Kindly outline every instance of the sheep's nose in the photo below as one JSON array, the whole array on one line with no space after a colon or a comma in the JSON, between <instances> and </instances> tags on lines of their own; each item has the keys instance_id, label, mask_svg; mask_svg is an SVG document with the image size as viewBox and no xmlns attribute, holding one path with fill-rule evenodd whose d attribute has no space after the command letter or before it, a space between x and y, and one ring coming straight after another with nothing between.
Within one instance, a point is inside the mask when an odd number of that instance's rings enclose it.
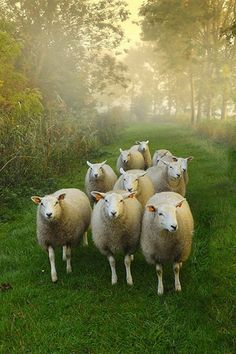
<instances>
[{"instance_id":1,"label":"sheep's nose","mask_svg":"<svg viewBox=\"0 0 236 354\"><path fill-rule=\"evenodd\" d=\"M175 231L177 229L177 225L171 225L171 228Z\"/></svg>"},{"instance_id":2,"label":"sheep's nose","mask_svg":"<svg viewBox=\"0 0 236 354\"><path fill-rule=\"evenodd\" d=\"M115 211L113 211L111 212L112 216L114 216L118 213Z\"/></svg>"},{"instance_id":3,"label":"sheep's nose","mask_svg":"<svg viewBox=\"0 0 236 354\"><path fill-rule=\"evenodd\" d=\"M128 191L131 192L132 192L132 188L128 188Z\"/></svg>"},{"instance_id":4,"label":"sheep's nose","mask_svg":"<svg viewBox=\"0 0 236 354\"><path fill-rule=\"evenodd\" d=\"M184 167L183 172L186 172L186 169Z\"/></svg>"},{"instance_id":5,"label":"sheep's nose","mask_svg":"<svg viewBox=\"0 0 236 354\"><path fill-rule=\"evenodd\" d=\"M46 213L46 214L49 219L52 215L52 213Z\"/></svg>"},{"instance_id":6,"label":"sheep's nose","mask_svg":"<svg viewBox=\"0 0 236 354\"><path fill-rule=\"evenodd\" d=\"M180 178L180 174L176 174L177 178Z\"/></svg>"},{"instance_id":7,"label":"sheep's nose","mask_svg":"<svg viewBox=\"0 0 236 354\"><path fill-rule=\"evenodd\" d=\"M98 174L94 174L95 178L99 177L98 176Z\"/></svg>"}]
</instances>

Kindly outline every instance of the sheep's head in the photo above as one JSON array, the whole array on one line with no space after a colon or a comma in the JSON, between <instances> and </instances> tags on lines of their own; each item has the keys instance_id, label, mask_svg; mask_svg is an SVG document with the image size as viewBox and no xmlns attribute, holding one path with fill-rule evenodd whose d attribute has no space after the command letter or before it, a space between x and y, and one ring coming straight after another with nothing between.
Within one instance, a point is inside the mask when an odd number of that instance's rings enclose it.
<instances>
[{"instance_id":1,"label":"sheep's head","mask_svg":"<svg viewBox=\"0 0 236 354\"><path fill-rule=\"evenodd\" d=\"M186 158L181 158L181 157L177 159L181 162L181 168L183 172L187 171L188 166L188 162L191 161L192 161L193 157L194 156L190 156Z\"/></svg>"},{"instance_id":2,"label":"sheep's head","mask_svg":"<svg viewBox=\"0 0 236 354\"><path fill-rule=\"evenodd\" d=\"M131 155L131 154L129 150L124 150L120 149L120 155L123 163L126 164L129 162Z\"/></svg>"},{"instance_id":3,"label":"sheep's head","mask_svg":"<svg viewBox=\"0 0 236 354\"><path fill-rule=\"evenodd\" d=\"M123 185L125 190L129 192L137 192L139 187L139 179L146 175L147 172L145 171L136 172L132 172L132 170L125 172L121 167L120 172L123 176Z\"/></svg>"},{"instance_id":4,"label":"sheep's head","mask_svg":"<svg viewBox=\"0 0 236 354\"><path fill-rule=\"evenodd\" d=\"M47 195L43 197L33 196L32 195L31 199L34 203L38 205L39 209L39 211L42 217L49 222L55 221L59 219L60 218L62 209L61 208L61 204L65 197L65 192L57 197L53 195Z\"/></svg>"},{"instance_id":5,"label":"sheep's head","mask_svg":"<svg viewBox=\"0 0 236 354\"><path fill-rule=\"evenodd\" d=\"M170 232L174 232L178 230L177 213L177 208L180 208L183 204L185 200L184 197L180 202L171 204L169 203L163 204L156 206L151 204L146 206L147 212L153 213L154 214L155 222L156 225L159 230L165 230Z\"/></svg>"},{"instance_id":6,"label":"sheep's head","mask_svg":"<svg viewBox=\"0 0 236 354\"><path fill-rule=\"evenodd\" d=\"M104 161L101 163L97 163L93 164L88 161L87 160L87 164L90 168L90 178L98 180L103 178L104 173L103 167L106 163L106 161Z\"/></svg>"},{"instance_id":7,"label":"sheep's head","mask_svg":"<svg viewBox=\"0 0 236 354\"><path fill-rule=\"evenodd\" d=\"M95 191L92 191L91 194L97 201L103 200L104 210L107 216L112 219L116 219L121 216L124 212L124 201L126 198L130 198L134 197L135 193L122 193L122 195L114 192L103 193Z\"/></svg>"},{"instance_id":8,"label":"sheep's head","mask_svg":"<svg viewBox=\"0 0 236 354\"><path fill-rule=\"evenodd\" d=\"M171 156L171 154L168 150L162 149L158 150L155 151L156 157L156 164L158 164L158 163L163 157L167 156Z\"/></svg>"},{"instance_id":9,"label":"sheep's head","mask_svg":"<svg viewBox=\"0 0 236 354\"><path fill-rule=\"evenodd\" d=\"M182 171L181 162L179 160L171 162L167 162L163 160L162 161L166 166L167 164L168 177L171 179L176 180L180 179L182 175Z\"/></svg>"},{"instance_id":10,"label":"sheep's head","mask_svg":"<svg viewBox=\"0 0 236 354\"><path fill-rule=\"evenodd\" d=\"M149 140L145 141L136 141L136 144L140 146L138 148L139 152L143 153L148 150L148 146Z\"/></svg>"}]
</instances>

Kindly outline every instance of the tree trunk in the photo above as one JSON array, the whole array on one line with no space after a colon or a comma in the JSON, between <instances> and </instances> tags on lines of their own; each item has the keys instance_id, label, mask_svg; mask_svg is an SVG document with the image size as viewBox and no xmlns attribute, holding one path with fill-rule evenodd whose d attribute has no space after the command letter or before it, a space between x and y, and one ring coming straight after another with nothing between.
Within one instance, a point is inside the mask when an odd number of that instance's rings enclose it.
<instances>
[{"instance_id":1,"label":"tree trunk","mask_svg":"<svg viewBox=\"0 0 236 354\"><path fill-rule=\"evenodd\" d=\"M225 95L223 93L222 100L221 115L221 120L225 120L226 119L227 105L227 100Z\"/></svg>"},{"instance_id":2,"label":"tree trunk","mask_svg":"<svg viewBox=\"0 0 236 354\"><path fill-rule=\"evenodd\" d=\"M202 96L199 92L198 100L198 104L197 111L196 121L197 123L200 122L202 115Z\"/></svg>"},{"instance_id":3,"label":"tree trunk","mask_svg":"<svg viewBox=\"0 0 236 354\"><path fill-rule=\"evenodd\" d=\"M191 97L191 124L194 125L195 123L195 92L194 81L193 76L191 71L190 76L190 81Z\"/></svg>"},{"instance_id":4,"label":"tree trunk","mask_svg":"<svg viewBox=\"0 0 236 354\"><path fill-rule=\"evenodd\" d=\"M210 120L212 116L212 101L211 97L209 97L207 98L206 107L206 114L207 120Z\"/></svg>"}]
</instances>

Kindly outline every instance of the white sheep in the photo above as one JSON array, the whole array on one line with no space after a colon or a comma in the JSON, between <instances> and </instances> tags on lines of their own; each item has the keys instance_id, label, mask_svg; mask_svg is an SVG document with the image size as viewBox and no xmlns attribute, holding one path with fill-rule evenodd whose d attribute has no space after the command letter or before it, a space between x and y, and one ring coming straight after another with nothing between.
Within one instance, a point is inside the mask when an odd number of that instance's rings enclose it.
<instances>
[{"instance_id":1,"label":"white sheep","mask_svg":"<svg viewBox=\"0 0 236 354\"><path fill-rule=\"evenodd\" d=\"M132 146L130 150L132 151L135 150L139 151L143 156L145 164L144 169L146 169L152 166L152 160L148 144L149 144L149 140L145 141L136 141L136 145Z\"/></svg>"},{"instance_id":2,"label":"white sheep","mask_svg":"<svg viewBox=\"0 0 236 354\"><path fill-rule=\"evenodd\" d=\"M103 255L107 256L110 266L112 275L111 280L112 285L117 283L117 277L115 265L115 259L114 255L118 252L122 252L125 254L124 261L126 269L126 276L127 284L132 285L133 282L130 268L133 254L137 248L139 243L141 228L142 210L142 206L134 196L135 193L128 193L124 191L120 191L104 193L93 191L92 195L96 198L97 202L94 207L91 220L92 234L94 243Z\"/></svg>"},{"instance_id":3,"label":"white sheep","mask_svg":"<svg viewBox=\"0 0 236 354\"><path fill-rule=\"evenodd\" d=\"M142 154L138 151L133 149L132 151L130 150L124 150L120 149L120 154L117 160L117 165L116 165L118 173L119 172L121 167L122 168L126 171L126 170L135 169L139 169L143 170L145 165L144 159Z\"/></svg>"},{"instance_id":4,"label":"white sheep","mask_svg":"<svg viewBox=\"0 0 236 354\"><path fill-rule=\"evenodd\" d=\"M182 170L181 162L177 160L169 163L163 160L162 159L163 164L152 167L147 170L147 175L151 180L153 184L156 193L166 191L172 191L180 194L185 197L186 191L186 186Z\"/></svg>"},{"instance_id":5,"label":"white sheep","mask_svg":"<svg viewBox=\"0 0 236 354\"><path fill-rule=\"evenodd\" d=\"M92 198L91 191L95 190L101 192L106 192L112 190L114 185L117 180L117 176L113 170L105 161L101 163L97 163L93 164L88 161L87 162L89 168L87 171L85 179L85 187L86 193L90 200L90 201L94 200Z\"/></svg>"},{"instance_id":6,"label":"white sheep","mask_svg":"<svg viewBox=\"0 0 236 354\"><path fill-rule=\"evenodd\" d=\"M139 201L143 207L144 207L147 201L155 192L153 185L150 179L147 175L147 171L139 170L132 170L124 171L121 167L120 171L121 175L117 181L113 188L113 190L121 190L123 189L129 192L136 192L135 196Z\"/></svg>"},{"instance_id":7,"label":"white sheep","mask_svg":"<svg viewBox=\"0 0 236 354\"><path fill-rule=\"evenodd\" d=\"M158 165L159 161L164 158L168 158L167 157L171 158L173 156L171 152L169 150L165 149L158 149L160 150L156 150L153 156L153 158L152 162L153 166L154 166ZM171 162L171 159L169 159L167 162Z\"/></svg>"},{"instance_id":8,"label":"white sheep","mask_svg":"<svg viewBox=\"0 0 236 354\"><path fill-rule=\"evenodd\" d=\"M187 185L189 181L188 170L187 172L188 168L188 162L192 161L193 157L194 156L190 156L186 158L179 157L177 158L181 163L181 167L183 174L185 182L186 186Z\"/></svg>"},{"instance_id":9,"label":"white sheep","mask_svg":"<svg viewBox=\"0 0 236 354\"><path fill-rule=\"evenodd\" d=\"M147 203L143 218L141 238L141 248L147 262L155 265L158 278L158 294L162 295L164 290L162 280L162 265L167 262L171 262L173 265L173 269L175 277L175 291L181 291L181 286L179 278L179 272L183 262L187 260L191 251L192 238L194 227L194 223L191 211L187 202L181 195L173 192L162 192L154 195Z\"/></svg>"},{"instance_id":10,"label":"white sheep","mask_svg":"<svg viewBox=\"0 0 236 354\"><path fill-rule=\"evenodd\" d=\"M72 272L71 263L71 248L78 245L83 236L84 244L87 244L87 230L90 224L91 214L91 207L88 197L81 191L78 189L70 188L68 189L61 189L50 195L47 195L43 197L35 196L31 197L33 202L38 205L37 216L37 238L40 246L48 252L51 268L51 278L53 282L57 282L57 275L55 263L55 248L59 246L63 247L63 260L66 260L67 266L67 273Z\"/></svg>"}]
</instances>

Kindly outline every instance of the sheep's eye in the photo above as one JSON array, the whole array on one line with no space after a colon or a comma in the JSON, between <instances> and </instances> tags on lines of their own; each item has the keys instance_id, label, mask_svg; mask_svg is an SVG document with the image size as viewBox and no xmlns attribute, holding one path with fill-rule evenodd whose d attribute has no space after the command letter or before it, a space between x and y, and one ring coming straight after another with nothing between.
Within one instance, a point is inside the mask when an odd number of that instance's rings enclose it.
<instances>
[{"instance_id":1,"label":"sheep's eye","mask_svg":"<svg viewBox=\"0 0 236 354\"><path fill-rule=\"evenodd\" d=\"M56 201L55 204L56 205L60 202Z\"/></svg>"},{"instance_id":2,"label":"sheep's eye","mask_svg":"<svg viewBox=\"0 0 236 354\"><path fill-rule=\"evenodd\" d=\"M41 201L41 204L40 202L41 206L45 206L44 205Z\"/></svg>"},{"instance_id":3,"label":"sheep's eye","mask_svg":"<svg viewBox=\"0 0 236 354\"><path fill-rule=\"evenodd\" d=\"M174 167L170 166L169 165L170 169L174 169L172 168Z\"/></svg>"},{"instance_id":4,"label":"sheep's eye","mask_svg":"<svg viewBox=\"0 0 236 354\"><path fill-rule=\"evenodd\" d=\"M120 199L120 203L123 202L123 198L121 201Z\"/></svg>"},{"instance_id":5,"label":"sheep's eye","mask_svg":"<svg viewBox=\"0 0 236 354\"><path fill-rule=\"evenodd\" d=\"M159 216L163 216L163 213L158 213Z\"/></svg>"},{"instance_id":6,"label":"sheep's eye","mask_svg":"<svg viewBox=\"0 0 236 354\"><path fill-rule=\"evenodd\" d=\"M106 200L105 198L105 202L108 202L107 198Z\"/></svg>"}]
</instances>

